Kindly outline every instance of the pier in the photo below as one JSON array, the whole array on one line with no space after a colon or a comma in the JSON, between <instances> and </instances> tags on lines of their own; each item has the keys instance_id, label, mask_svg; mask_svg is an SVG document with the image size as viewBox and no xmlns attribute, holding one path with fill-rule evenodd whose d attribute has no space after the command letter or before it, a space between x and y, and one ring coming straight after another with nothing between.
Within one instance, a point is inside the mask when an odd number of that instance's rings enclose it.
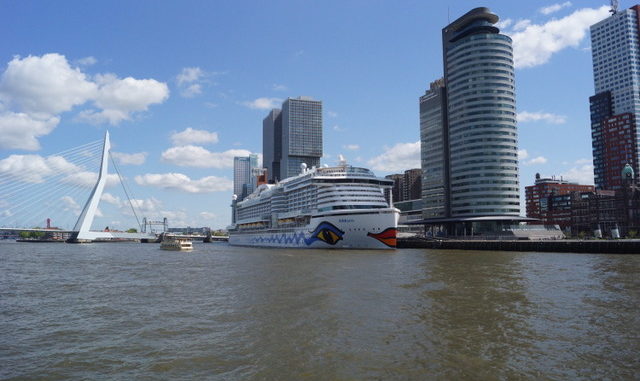
<instances>
[{"instance_id":1,"label":"pier","mask_svg":"<svg viewBox=\"0 0 640 381\"><path fill-rule=\"evenodd\" d=\"M640 240L520 240L447 240L427 239L416 237L409 238L399 238L397 241L397 248L419 248L449 250L477 250L500 251L541 252L568 253L588 253L611 254L640 254Z\"/></svg>"}]
</instances>

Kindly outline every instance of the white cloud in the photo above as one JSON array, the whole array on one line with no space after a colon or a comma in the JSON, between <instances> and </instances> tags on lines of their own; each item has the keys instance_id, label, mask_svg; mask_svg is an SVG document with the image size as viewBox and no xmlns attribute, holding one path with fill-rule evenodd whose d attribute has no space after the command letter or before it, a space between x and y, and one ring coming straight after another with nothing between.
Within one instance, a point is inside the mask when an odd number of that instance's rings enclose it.
<instances>
[{"instance_id":1,"label":"white cloud","mask_svg":"<svg viewBox=\"0 0 640 381\"><path fill-rule=\"evenodd\" d=\"M48 134L58 125L60 119L57 117L50 117L42 119L36 119L24 113L5 112L0 114L0 149L18 149L34 151L40 149L40 145L37 138Z\"/></svg>"},{"instance_id":2,"label":"white cloud","mask_svg":"<svg viewBox=\"0 0 640 381\"><path fill-rule=\"evenodd\" d=\"M49 117L70 110L76 105L80 105L95 97L99 87L89 80L86 75L77 68L71 68L64 55L53 53L42 55L42 57L30 56L23 58L16 56L9 63L0 81L0 97L28 114Z\"/></svg>"},{"instance_id":3,"label":"white cloud","mask_svg":"<svg viewBox=\"0 0 640 381\"><path fill-rule=\"evenodd\" d=\"M202 79L207 75L201 68L197 67L187 67L182 69L181 73L176 77L176 80L180 89L180 92L183 97L190 98L194 97L202 93Z\"/></svg>"},{"instance_id":4,"label":"white cloud","mask_svg":"<svg viewBox=\"0 0 640 381\"><path fill-rule=\"evenodd\" d=\"M173 147L166 150L160 155L163 161L180 166L184 166L204 168L233 168L233 158L236 156L248 156L252 152L242 149L233 149L222 152L212 152L200 146L187 145L183 146Z\"/></svg>"},{"instance_id":5,"label":"white cloud","mask_svg":"<svg viewBox=\"0 0 640 381\"><path fill-rule=\"evenodd\" d=\"M100 86L94 102L102 111L92 110L86 110L80 113L80 119L93 123L108 123L112 125L116 125L122 121L131 119L131 114L135 112L146 111L150 105L164 102L169 96L169 90L167 84L151 79L137 79L130 77L119 79L114 74L96 75L96 83Z\"/></svg>"},{"instance_id":6,"label":"white cloud","mask_svg":"<svg viewBox=\"0 0 640 381\"><path fill-rule=\"evenodd\" d=\"M121 204L121 200L120 198L109 193L103 193L101 197L101 201L105 201L106 202L113 205L120 206Z\"/></svg>"},{"instance_id":7,"label":"white cloud","mask_svg":"<svg viewBox=\"0 0 640 381\"><path fill-rule=\"evenodd\" d=\"M138 185L159 187L160 188L180 191L190 193L208 193L220 191L231 191L234 185L230 179L213 176L204 177L196 181L181 173L166 173L164 174L147 174L135 177L135 181Z\"/></svg>"},{"instance_id":8,"label":"white cloud","mask_svg":"<svg viewBox=\"0 0 640 381\"><path fill-rule=\"evenodd\" d=\"M96 64L97 63L97 59L96 58L92 56L88 56L77 60L77 64L81 66L91 66Z\"/></svg>"},{"instance_id":9,"label":"white cloud","mask_svg":"<svg viewBox=\"0 0 640 381\"><path fill-rule=\"evenodd\" d=\"M200 84L192 84L182 89L181 90L181 94L183 97L190 98L194 97L201 94L202 92L202 85Z\"/></svg>"},{"instance_id":10,"label":"white cloud","mask_svg":"<svg viewBox=\"0 0 640 381\"><path fill-rule=\"evenodd\" d=\"M60 180L65 183L76 185L88 188L92 188L96 184L98 179L98 175L96 172L84 171L80 171L71 174ZM113 187L121 183L117 174L107 174L106 182L105 183L105 187Z\"/></svg>"},{"instance_id":11,"label":"white cloud","mask_svg":"<svg viewBox=\"0 0 640 381\"><path fill-rule=\"evenodd\" d=\"M527 20L522 20L514 26L512 35L514 51L514 61L516 68L526 68L541 65L549 61L552 55L566 48L571 47L577 48L584 38L589 27L608 16L609 6L602 6L596 9L588 8L579 9L567 16L560 19L554 19L543 24L534 24Z\"/></svg>"},{"instance_id":12,"label":"white cloud","mask_svg":"<svg viewBox=\"0 0 640 381\"><path fill-rule=\"evenodd\" d=\"M360 148L360 146L356 144L347 144L349 145L344 145L343 148L349 150L359 150Z\"/></svg>"},{"instance_id":13,"label":"white cloud","mask_svg":"<svg viewBox=\"0 0 640 381\"><path fill-rule=\"evenodd\" d=\"M501 20L496 23L496 28L497 26L500 30L508 28L513 22L513 20L509 19L503 19L505 20Z\"/></svg>"},{"instance_id":14,"label":"white cloud","mask_svg":"<svg viewBox=\"0 0 640 381\"><path fill-rule=\"evenodd\" d=\"M162 206L162 202L154 197L147 199L131 199L131 205L127 202L121 203L121 209L122 213L128 215L132 215L131 206L132 204L137 213L141 213L142 215L146 215L153 214L159 211Z\"/></svg>"},{"instance_id":15,"label":"white cloud","mask_svg":"<svg viewBox=\"0 0 640 381\"><path fill-rule=\"evenodd\" d=\"M252 109L263 110L270 110L278 107L282 104L282 99L278 98L272 98L262 97L256 99L252 101L248 101L241 103L244 105Z\"/></svg>"},{"instance_id":16,"label":"white cloud","mask_svg":"<svg viewBox=\"0 0 640 381\"><path fill-rule=\"evenodd\" d=\"M390 148L385 146L384 152L380 155L368 161L368 163L374 170L391 171L401 171L413 168L420 168L420 142L419 141L412 143L399 143Z\"/></svg>"},{"instance_id":17,"label":"white cloud","mask_svg":"<svg viewBox=\"0 0 640 381\"><path fill-rule=\"evenodd\" d=\"M162 206L162 202L153 197L146 199L137 199L125 200L119 199L121 198L108 193L103 193L101 200L119 208L121 214L129 216L133 216L133 213L131 209L132 204L137 214L146 215L153 214L159 211Z\"/></svg>"},{"instance_id":18,"label":"white cloud","mask_svg":"<svg viewBox=\"0 0 640 381\"><path fill-rule=\"evenodd\" d=\"M566 180L586 185L590 185L594 184L593 169L593 165L589 164L586 164L578 167L574 167L563 173L560 175Z\"/></svg>"},{"instance_id":19,"label":"white cloud","mask_svg":"<svg viewBox=\"0 0 640 381\"><path fill-rule=\"evenodd\" d=\"M200 212L199 214L201 218L208 220L214 219L218 216L216 214L209 212Z\"/></svg>"},{"instance_id":20,"label":"white cloud","mask_svg":"<svg viewBox=\"0 0 640 381\"><path fill-rule=\"evenodd\" d=\"M148 154L147 152L131 153L132 154L111 151L110 153L113 158L121 164L126 165L142 165L146 160Z\"/></svg>"},{"instance_id":21,"label":"white cloud","mask_svg":"<svg viewBox=\"0 0 640 381\"><path fill-rule=\"evenodd\" d=\"M525 29L531 25L532 24L531 20L525 19L523 20L518 20L514 25L512 29L514 30L512 31L521 31Z\"/></svg>"},{"instance_id":22,"label":"white cloud","mask_svg":"<svg viewBox=\"0 0 640 381\"><path fill-rule=\"evenodd\" d=\"M566 117L562 115L555 114L542 112L530 112L524 111L517 114L517 121L520 123L524 123L534 121L544 121L548 123L555 124L564 124L566 121Z\"/></svg>"},{"instance_id":23,"label":"white cloud","mask_svg":"<svg viewBox=\"0 0 640 381\"><path fill-rule=\"evenodd\" d=\"M63 211L70 211L76 215L79 215L81 211L81 208L73 198L69 196L64 196L60 199L62 202L64 207Z\"/></svg>"},{"instance_id":24,"label":"white cloud","mask_svg":"<svg viewBox=\"0 0 640 381\"><path fill-rule=\"evenodd\" d=\"M54 156L44 157L37 155L12 155L4 159L0 160L0 174L8 176L19 181L31 183L43 183L47 177L54 176L60 174L77 172L81 169L60 156Z\"/></svg>"},{"instance_id":25,"label":"white cloud","mask_svg":"<svg viewBox=\"0 0 640 381\"><path fill-rule=\"evenodd\" d=\"M273 86L273 90L276 91L286 91L288 90L287 86L280 84L274 84Z\"/></svg>"},{"instance_id":26,"label":"white cloud","mask_svg":"<svg viewBox=\"0 0 640 381\"><path fill-rule=\"evenodd\" d=\"M591 158L587 159L588 158L582 158L584 159L579 159L575 161L575 164L579 165L590 164L591 164L593 160Z\"/></svg>"},{"instance_id":27,"label":"white cloud","mask_svg":"<svg viewBox=\"0 0 640 381\"><path fill-rule=\"evenodd\" d=\"M527 158L528 158L529 155L527 150L525 149L520 149L522 150L518 150L518 158L519 160L523 160Z\"/></svg>"},{"instance_id":28,"label":"white cloud","mask_svg":"<svg viewBox=\"0 0 640 381\"><path fill-rule=\"evenodd\" d=\"M6 69L0 77L0 148L11 149L39 150L38 138L51 133L60 121L60 114L92 101L97 109L83 110L78 118L92 122L107 122L114 124L131 118L131 113L147 110L149 105L162 102L168 98L168 88L165 84L152 79L139 80L130 77L121 79L112 74L89 77L78 67L71 67L65 56L57 53L49 53L41 56L15 57L9 62ZM77 61L81 65L88 65L96 62L94 57L86 57Z\"/></svg>"},{"instance_id":29,"label":"white cloud","mask_svg":"<svg viewBox=\"0 0 640 381\"><path fill-rule=\"evenodd\" d=\"M203 77L204 73L199 67L187 67L183 68L181 72L176 78L178 85L183 85L198 81Z\"/></svg>"},{"instance_id":30,"label":"white cloud","mask_svg":"<svg viewBox=\"0 0 640 381\"><path fill-rule=\"evenodd\" d=\"M167 210L163 210L159 212L162 217L166 217L169 222L170 226L179 227L185 227L190 225L194 220L188 217L187 213L183 210L173 211Z\"/></svg>"},{"instance_id":31,"label":"white cloud","mask_svg":"<svg viewBox=\"0 0 640 381\"><path fill-rule=\"evenodd\" d=\"M190 127L182 131L171 135L171 140L174 145L186 145L194 143L198 144L211 143L217 143L219 139L217 132L211 132L204 130L197 130Z\"/></svg>"},{"instance_id":32,"label":"white cloud","mask_svg":"<svg viewBox=\"0 0 640 381\"><path fill-rule=\"evenodd\" d=\"M327 111L327 115L332 118L335 118L339 115L335 112L331 111Z\"/></svg>"},{"instance_id":33,"label":"white cloud","mask_svg":"<svg viewBox=\"0 0 640 381\"><path fill-rule=\"evenodd\" d=\"M335 131L338 132L343 132L346 130L342 128L338 125L335 125L331 128Z\"/></svg>"},{"instance_id":34,"label":"white cloud","mask_svg":"<svg viewBox=\"0 0 640 381\"><path fill-rule=\"evenodd\" d=\"M539 9L539 12L545 15L548 15L556 12L564 8L566 8L572 6L572 2L568 1L563 3L558 3L548 6Z\"/></svg>"},{"instance_id":35,"label":"white cloud","mask_svg":"<svg viewBox=\"0 0 640 381\"><path fill-rule=\"evenodd\" d=\"M527 165L539 164L543 164L547 163L547 159L546 158L542 156L538 156L538 157L533 158L525 163Z\"/></svg>"}]
</instances>

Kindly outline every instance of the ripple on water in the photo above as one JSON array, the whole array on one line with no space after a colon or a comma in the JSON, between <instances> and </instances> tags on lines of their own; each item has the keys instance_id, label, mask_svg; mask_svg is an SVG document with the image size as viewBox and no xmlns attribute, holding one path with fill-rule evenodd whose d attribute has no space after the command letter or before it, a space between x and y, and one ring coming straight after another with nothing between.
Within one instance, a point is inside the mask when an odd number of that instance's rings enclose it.
<instances>
[{"instance_id":1,"label":"ripple on water","mask_svg":"<svg viewBox=\"0 0 640 381\"><path fill-rule=\"evenodd\" d=\"M25 245L0 244L0 379L204 379L237 380L283 379L334 380L367 379L633 379L640 371L640 317L636 310L640 296L640 257L628 256L399 250L395 252L263 250L231 247L224 244L197 244L193 254L159 251L157 245L122 244L114 245Z\"/></svg>"}]
</instances>

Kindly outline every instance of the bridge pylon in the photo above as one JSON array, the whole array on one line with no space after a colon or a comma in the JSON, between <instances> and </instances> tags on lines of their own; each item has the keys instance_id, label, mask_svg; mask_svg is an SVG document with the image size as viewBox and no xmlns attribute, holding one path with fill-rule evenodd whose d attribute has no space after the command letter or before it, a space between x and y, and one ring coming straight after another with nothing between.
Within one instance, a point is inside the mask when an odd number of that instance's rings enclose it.
<instances>
[{"instance_id":1,"label":"bridge pylon","mask_svg":"<svg viewBox=\"0 0 640 381\"><path fill-rule=\"evenodd\" d=\"M67 242L74 243L82 243L91 242L99 238L104 238L111 239L115 238L132 239L140 239L144 240L151 239L155 239L155 235L150 234L96 231L91 231L90 229L107 180L109 152L111 147L108 130L106 130L103 147L100 168L97 181L73 229L73 232Z\"/></svg>"}]
</instances>

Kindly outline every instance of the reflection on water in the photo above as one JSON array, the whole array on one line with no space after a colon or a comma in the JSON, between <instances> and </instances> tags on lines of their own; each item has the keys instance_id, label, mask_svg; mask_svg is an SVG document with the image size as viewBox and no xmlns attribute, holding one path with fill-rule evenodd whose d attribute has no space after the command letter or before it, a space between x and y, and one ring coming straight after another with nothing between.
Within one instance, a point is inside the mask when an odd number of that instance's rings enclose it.
<instances>
[{"instance_id":1,"label":"reflection on water","mask_svg":"<svg viewBox=\"0 0 640 381\"><path fill-rule=\"evenodd\" d=\"M390 379L635 379L640 372L640 328L640 257L632 256L414 250L371 252L270 250L230 247L224 244L196 244L194 253L161 252L155 244L103 244L81 245L0 243L0 378L65 379L195 378L252 380L304 379L315 380Z\"/></svg>"}]
</instances>

